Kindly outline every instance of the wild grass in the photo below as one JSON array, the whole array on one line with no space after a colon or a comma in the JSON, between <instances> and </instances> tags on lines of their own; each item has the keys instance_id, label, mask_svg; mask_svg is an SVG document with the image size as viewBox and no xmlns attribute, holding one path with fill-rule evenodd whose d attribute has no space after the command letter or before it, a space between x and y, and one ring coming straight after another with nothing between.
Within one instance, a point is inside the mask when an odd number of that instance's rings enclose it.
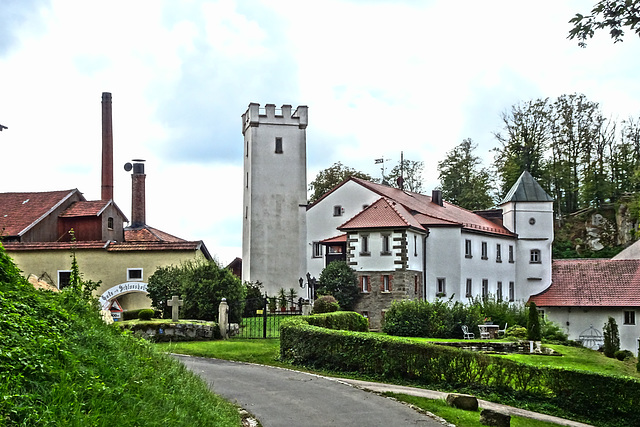
<instances>
[{"instance_id":1,"label":"wild grass","mask_svg":"<svg viewBox=\"0 0 640 427\"><path fill-rule=\"evenodd\" d=\"M152 345L102 321L94 307L83 300L77 293L64 291L58 294L46 291L37 291L18 274L0 245L0 395L0 426L141 426L240 426L240 417L235 406L211 393L204 382L171 357L160 352Z\"/></svg>"},{"instance_id":2,"label":"wild grass","mask_svg":"<svg viewBox=\"0 0 640 427\"><path fill-rule=\"evenodd\" d=\"M412 405L440 417L457 426L472 427L482 427L485 425L480 423L480 410L476 411L466 411L449 406L443 399L432 399L404 394L390 393L384 393L384 395ZM511 427L557 427L558 424L536 420L518 416L511 416Z\"/></svg>"}]
</instances>

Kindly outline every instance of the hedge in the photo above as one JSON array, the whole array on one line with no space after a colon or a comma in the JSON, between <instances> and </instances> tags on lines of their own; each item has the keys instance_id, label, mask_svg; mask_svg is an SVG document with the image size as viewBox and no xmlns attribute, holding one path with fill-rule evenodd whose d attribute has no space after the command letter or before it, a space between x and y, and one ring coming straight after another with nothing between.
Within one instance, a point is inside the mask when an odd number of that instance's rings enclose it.
<instances>
[{"instance_id":1,"label":"hedge","mask_svg":"<svg viewBox=\"0 0 640 427\"><path fill-rule=\"evenodd\" d=\"M545 399L556 406L580 418L588 414L590 420L600 420L609 425L640 425L640 382L632 378L606 376L584 371L577 371L546 367L536 367L480 353L431 344L415 342L405 339L358 332L327 329L312 325L322 323L316 316L292 318L282 323L280 329L280 350L281 358L296 364L336 371L355 372L387 379L409 380L422 385L444 385L449 387L476 386L495 391L512 391Z\"/></svg>"},{"instance_id":2,"label":"hedge","mask_svg":"<svg viewBox=\"0 0 640 427\"><path fill-rule=\"evenodd\" d=\"M306 318L307 323L311 325L323 328L338 330L346 330L362 332L367 332L369 328L368 320L358 313L349 311L343 312L333 312L313 315Z\"/></svg>"}]
</instances>

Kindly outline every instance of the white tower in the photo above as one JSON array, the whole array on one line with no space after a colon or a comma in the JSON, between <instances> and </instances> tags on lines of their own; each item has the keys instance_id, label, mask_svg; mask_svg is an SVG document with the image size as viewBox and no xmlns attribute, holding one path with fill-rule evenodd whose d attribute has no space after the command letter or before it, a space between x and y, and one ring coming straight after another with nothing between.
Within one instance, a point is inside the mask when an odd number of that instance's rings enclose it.
<instances>
[{"instance_id":1,"label":"white tower","mask_svg":"<svg viewBox=\"0 0 640 427\"><path fill-rule=\"evenodd\" d=\"M526 301L530 295L536 294L544 290L551 284L552 268L552 243L554 238L553 207L553 200L526 170L521 175L500 204L503 212L503 225L518 236L515 249L516 274L515 291L515 299Z\"/></svg>"},{"instance_id":2,"label":"white tower","mask_svg":"<svg viewBox=\"0 0 640 427\"><path fill-rule=\"evenodd\" d=\"M242 281L260 281L269 296L275 296L280 288L288 289L296 288L300 291L299 279L306 276L306 215L307 193L306 168L306 148L307 106L299 106L292 115L290 105L285 105L277 112L274 104L266 104L263 110L258 103L251 103L242 117L242 132L244 136L244 191Z\"/></svg>"}]
</instances>

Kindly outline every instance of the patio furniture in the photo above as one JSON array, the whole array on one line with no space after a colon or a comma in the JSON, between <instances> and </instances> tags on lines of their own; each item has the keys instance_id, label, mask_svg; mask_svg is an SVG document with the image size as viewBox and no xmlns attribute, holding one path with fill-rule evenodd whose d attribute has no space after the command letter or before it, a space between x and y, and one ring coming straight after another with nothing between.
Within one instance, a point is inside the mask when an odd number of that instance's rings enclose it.
<instances>
[{"instance_id":1,"label":"patio furniture","mask_svg":"<svg viewBox=\"0 0 640 427\"><path fill-rule=\"evenodd\" d=\"M508 326L508 323L505 323L505 325L504 329L498 329L498 332L497 330L498 337L503 336L506 334L506 330Z\"/></svg>"},{"instance_id":2,"label":"patio furniture","mask_svg":"<svg viewBox=\"0 0 640 427\"><path fill-rule=\"evenodd\" d=\"M499 327L498 325L486 324L481 324L483 325L478 325L478 327L480 331L480 338L483 339L493 339L497 338L497 332Z\"/></svg>"},{"instance_id":3,"label":"patio furniture","mask_svg":"<svg viewBox=\"0 0 640 427\"><path fill-rule=\"evenodd\" d=\"M463 332L464 339L474 339L475 337L474 333L470 332L469 331L467 326L466 325L462 325L461 327Z\"/></svg>"}]
</instances>

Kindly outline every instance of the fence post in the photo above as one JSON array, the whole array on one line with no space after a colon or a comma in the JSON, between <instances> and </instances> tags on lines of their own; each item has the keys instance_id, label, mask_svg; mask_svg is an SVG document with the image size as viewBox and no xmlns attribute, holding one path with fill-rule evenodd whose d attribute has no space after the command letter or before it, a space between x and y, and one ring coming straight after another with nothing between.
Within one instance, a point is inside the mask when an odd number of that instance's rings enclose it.
<instances>
[{"instance_id":1,"label":"fence post","mask_svg":"<svg viewBox=\"0 0 640 427\"><path fill-rule=\"evenodd\" d=\"M228 320L229 308L227 303L226 298L223 298L219 306L219 312L218 321L221 335L222 339L228 339L228 330L229 324Z\"/></svg>"},{"instance_id":2,"label":"fence post","mask_svg":"<svg viewBox=\"0 0 640 427\"><path fill-rule=\"evenodd\" d=\"M268 320L267 316L268 302L268 298L266 292L263 301L263 338L267 338L267 324Z\"/></svg>"}]
</instances>

